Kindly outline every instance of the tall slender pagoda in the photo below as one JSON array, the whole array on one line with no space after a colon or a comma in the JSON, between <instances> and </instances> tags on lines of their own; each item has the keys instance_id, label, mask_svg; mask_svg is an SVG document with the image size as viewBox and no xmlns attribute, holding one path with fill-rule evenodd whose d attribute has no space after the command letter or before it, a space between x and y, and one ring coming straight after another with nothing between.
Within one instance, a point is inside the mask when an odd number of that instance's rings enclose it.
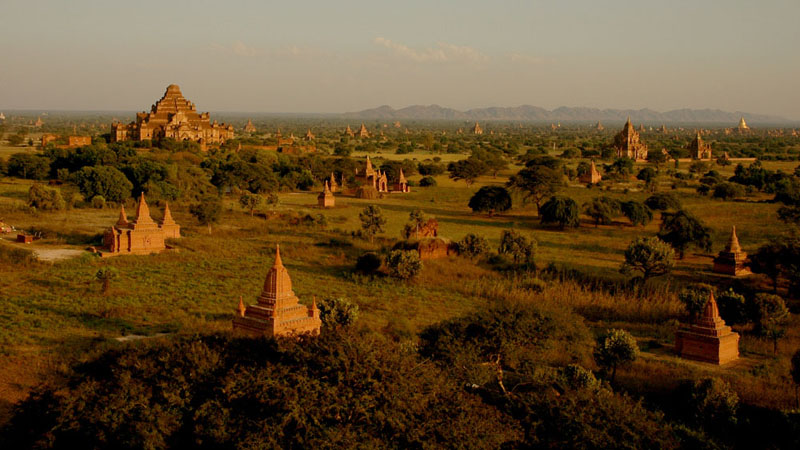
<instances>
[{"instance_id":1,"label":"tall slender pagoda","mask_svg":"<svg viewBox=\"0 0 800 450\"><path fill-rule=\"evenodd\" d=\"M718 255L714 260L713 272L733 276L739 276L751 274L750 270L746 267L747 255L741 248L736 232L735 226L733 226L729 240L726 246Z\"/></svg>"},{"instance_id":2,"label":"tall slender pagoda","mask_svg":"<svg viewBox=\"0 0 800 450\"><path fill-rule=\"evenodd\" d=\"M299 304L299 300L292 289L292 283L287 270L282 263L279 247L276 245L276 254L274 264L267 274L262 291L256 303L245 307L240 298L238 316L233 319L233 329L254 336L268 336L291 335L309 333L314 335L319 334L321 326L320 311L317 307L315 298L310 308Z\"/></svg>"}]
</instances>

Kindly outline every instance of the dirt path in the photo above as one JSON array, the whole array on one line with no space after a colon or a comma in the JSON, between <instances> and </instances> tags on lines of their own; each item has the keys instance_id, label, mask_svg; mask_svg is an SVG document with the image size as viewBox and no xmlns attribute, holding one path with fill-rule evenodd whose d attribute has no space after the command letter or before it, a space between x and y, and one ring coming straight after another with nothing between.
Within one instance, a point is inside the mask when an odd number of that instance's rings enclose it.
<instances>
[{"instance_id":1,"label":"dirt path","mask_svg":"<svg viewBox=\"0 0 800 450\"><path fill-rule=\"evenodd\" d=\"M76 257L86 252L83 250L59 248L35 248L33 251L39 260L51 262Z\"/></svg>"}]
</instances>

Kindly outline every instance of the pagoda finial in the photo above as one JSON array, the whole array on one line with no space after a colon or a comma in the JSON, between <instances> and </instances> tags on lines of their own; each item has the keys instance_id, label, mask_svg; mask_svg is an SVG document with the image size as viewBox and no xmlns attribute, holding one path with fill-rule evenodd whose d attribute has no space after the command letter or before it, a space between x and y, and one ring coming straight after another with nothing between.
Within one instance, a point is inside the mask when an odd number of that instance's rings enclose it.
<instances>
[{"instance_id":1,"label":"pagoda finial","mask_svg":"<svg viewBox=\"0 0 800 450\"><path fill-rule=\"evenodd\" d=\"M311 309L313 310L317 310L318 308L315 294L313 297Z\"/></svg>"},{"instance_id":2,"label":"pagoda finial","mask_svg":"<svg viewBox=\"0 0 800 450\"><path fill-rule=\"evenodd\" d=\"M240 295L238 307L238 312L240 317L244 317L245 315L246 309L243 302L242 297L241 295Z\"/></svg>"},{"instance_id":3,"label":"pagoda finial","mask_svg":"<svg viewBox=\"0 0 800 450\"><path fill-rule=\"evenodd\" d=\"M704 308L702 316L705 319L709 319L714 320L719 318L719 312L717 303L714 296L713 291L709 291L709 298Z\"/></svg>"},{"instance_id":4,"label":"pagoda finial","mask_svg":"<svg viewBox=\"0 0 800 450\"><path fill-rule=\"evenodd\" d=\"M276 244L276 254L275 258L274 267L283 267L282 260L280 254L279 244Z\"/></svg>"},{"instance_id":5,"label":"pagoda finial","mask_svg":"<svg viewBox=\"0 0 800 450\"><path fill-rule=\"evenodd\" d=\"M116 225L118 227L127 226L128 224L127 215L124 206L124 204L121 204L121 207L118 221Z\"/></svg>"},{"instance_id":6,"label":"pagoda finial","mask_svg":"<svg viewBox=\"0 0 800 450\"><path fill-rule=\"evenodd\" d=\"M730 237L727 245L725 251L733 253L737 253L741 252L741 249L737 235L735 225L732 228Z\"/></svg>"}]
</instances>

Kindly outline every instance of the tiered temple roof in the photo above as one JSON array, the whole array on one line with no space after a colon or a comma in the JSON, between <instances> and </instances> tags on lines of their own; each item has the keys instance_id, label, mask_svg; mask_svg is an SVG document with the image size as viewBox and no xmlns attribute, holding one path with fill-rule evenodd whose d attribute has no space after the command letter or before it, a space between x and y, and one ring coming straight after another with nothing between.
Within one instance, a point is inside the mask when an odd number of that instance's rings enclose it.
<instances>
[{"instance_id":1,"label":"tiered temple roof","mask_svg":"<svg viewBox=\"0 0 800 450\"><path fill-rule=\"evenodd\" d=\"M676 334L676 351L681 357L720 365L737 359L739 355L738 347L739 335L731 330L720 316L717 304L712 291L701 315L694 320L690 325L681 327Z\"/></svg>"},{"instance_id":2,"label":"tiered temple roof","mask_svg":"<svg viewBox=\"0 0 800 450\"><path fill-rule=\"evenodd\" d=\"M245 307L240 297L239 314L233 321L233 329L255 336L268 336L291 335L308 333L318 335L321 327L320 312L314 299L310 307L299 304L299 300L292 289L292 282L287 270L282 263L279 247L276 247L276 254L274 264L267 274L262 291L258 298L256 303Z\"/></svg>"},{"instance_id":3,"label":"tiered temple roof","mask_svg":"<svg viewBox=\"0 0 800 450\"><path fill-rule=\"evenodd\" d=\"M215 121L211 124L209 113L198 114L193 103L184 98L178 85L173 84L168 86L166 91L162 98L153 105L149 113L145 112L137 113L135 122L126 125L113 122L111 136L113 142L131 140L140 141L167 138L181 141L188 140L199 142L204 145L222 143L234 137L234 129L232 125L219 124Z\"/></svg>"},{"instance_id":4,"label":"tiered temple roof","mask_svg":"<svg viewBox=\"0 0 800 450\"><path fill-rule=\"evenodd\" d=\"M617 158L628 158L636 160L646 160L648 151L646 145L640 140L640 136L633 126L629 117L622 130L615 136L613 145L616 150Z\"/></svg>"}]
</instances>

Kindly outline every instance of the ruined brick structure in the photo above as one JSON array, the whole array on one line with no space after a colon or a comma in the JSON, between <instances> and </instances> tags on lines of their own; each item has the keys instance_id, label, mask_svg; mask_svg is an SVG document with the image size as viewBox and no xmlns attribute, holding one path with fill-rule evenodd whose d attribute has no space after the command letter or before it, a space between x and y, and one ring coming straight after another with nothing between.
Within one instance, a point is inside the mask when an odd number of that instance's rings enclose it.
<instances>
[{"instance_id":1,"label":"ruined brick structure","mask_svg":"<svg viewBox=\"0 0 800 450\"><path fill-rule=\"evenodd\" d=\"M299 300L292 289L292 283L287 270L282 263L279 247L276 247L276 254L274 264L267 274L262 291L255 304L245 307L240 298L239 315L233 319L233 329L254 336L277 336L309 333L315 335L319 334L321 326L320 311L317 307L315 298L310 308L299 304Z\"/></svg>"},{"instance_id":2,"label":"ruined brick structure","mask_svg":"<svg viewBox=\"0 0 800 450\"><path fill-rule=\"evenodd\" d=\"M180 226L173 219L167 203L163 218L160 224L155 223L150 215L149 208L142 193L137 207L136 217L132 223L128 221L124 206L121 207L119 218L117 223L104 233L104 251L100 255L104 257L126 254L146 254L162 252L168 248L165 241L170 238L180 238Z\"/></svg>"},{"instance_id":3,"label":"ruined brick structure","mask_svg":"<svg viewBox=\"0 0 800 450\"><path fill-rule=\"evenodd\" d=\"M234 137L234 129L232 125L219 124L215 121L211 124L209 112L198 114L194 104L183 97L178 85L173 84L168 86L164 96L152 107L149 113L145 112L137 113L136 121L127 125L119 123L112 123L111 138L112 142L132 140L137 141L154 140L166 138L182 141L186 140L198 142L202 145L211 144L220 144Z\"/></svg>"},{"instance_id":4,"label":"ruined brick structure","mask_svg":"<svg viewBox=\"0 0 800 450\"><path fill-rule=\"evenodd\" d=\"M684 325L677 331L676 336L675 350L681 357L720 365L737 359L739 355L738 345L739 339L738 333L732 332L730 327L726 325L720 315L713 293L710 293L710 297L704 308L702 314L689 325Z\"/></svg>"},{"instance_id":5,"label":"ruined brick structure","mask_svg":"<svg viewBox=\"0 0 800 450\"><path fill-rule=\"evenodd\" d=\"M597 170L593 159L590 164L590 170L579 177L579 182L587 184L595 184L601 181L602 178L601 174Z\"/></svg>"},{"instance_id":6,"label":"ruined brick structure","mask_svg":"<svg viewBox=\"0 0 800 450\"><path fill-rule=\"evenodd\" d=\"M691 142L688 147L689 152L692 159L704 160L705 159L710 160L712 157L712 152L711 145L704 142L699 131L697 131L695 138Z\"/></svg>"},{"instance_id":7,"label":"ruined brick structure","mask_svg":"<svg viewBox=\"0 0 800 450\"><path fill-rule=\"evenodd\" d=\"M714 260L713 272L726 275L737 276L747 275L752 272L746 267L747 259L747 253L742 251L736 232L735 226L732 226L731 235L726 246L718 255Z\"/></svg>"},{"instance_id":8,"label":"ruined brick structure","mask_svg":"<svg viewBox=\"0 0 800 450\"><path fill-rule=\"evenodd\" d=\"M617 158L626 158L633 159L637 161L643 161L647 159L648 150L646 145L640 140L640 136L632 124L629 117L622 130L615 136L613 146L616 151Z\"/></svg>"},{"instance_id":9,"label":"ruined brick structure","mask_svg":"<svg viewBox=\"0 0 800 450\"><path fill-rule=\"evenodd\" d=\"M67 146L71 148L77 147L90 146L92 143L92 138L89 136L68 136L67 142Z\"/></svg>"}]
</instances>

